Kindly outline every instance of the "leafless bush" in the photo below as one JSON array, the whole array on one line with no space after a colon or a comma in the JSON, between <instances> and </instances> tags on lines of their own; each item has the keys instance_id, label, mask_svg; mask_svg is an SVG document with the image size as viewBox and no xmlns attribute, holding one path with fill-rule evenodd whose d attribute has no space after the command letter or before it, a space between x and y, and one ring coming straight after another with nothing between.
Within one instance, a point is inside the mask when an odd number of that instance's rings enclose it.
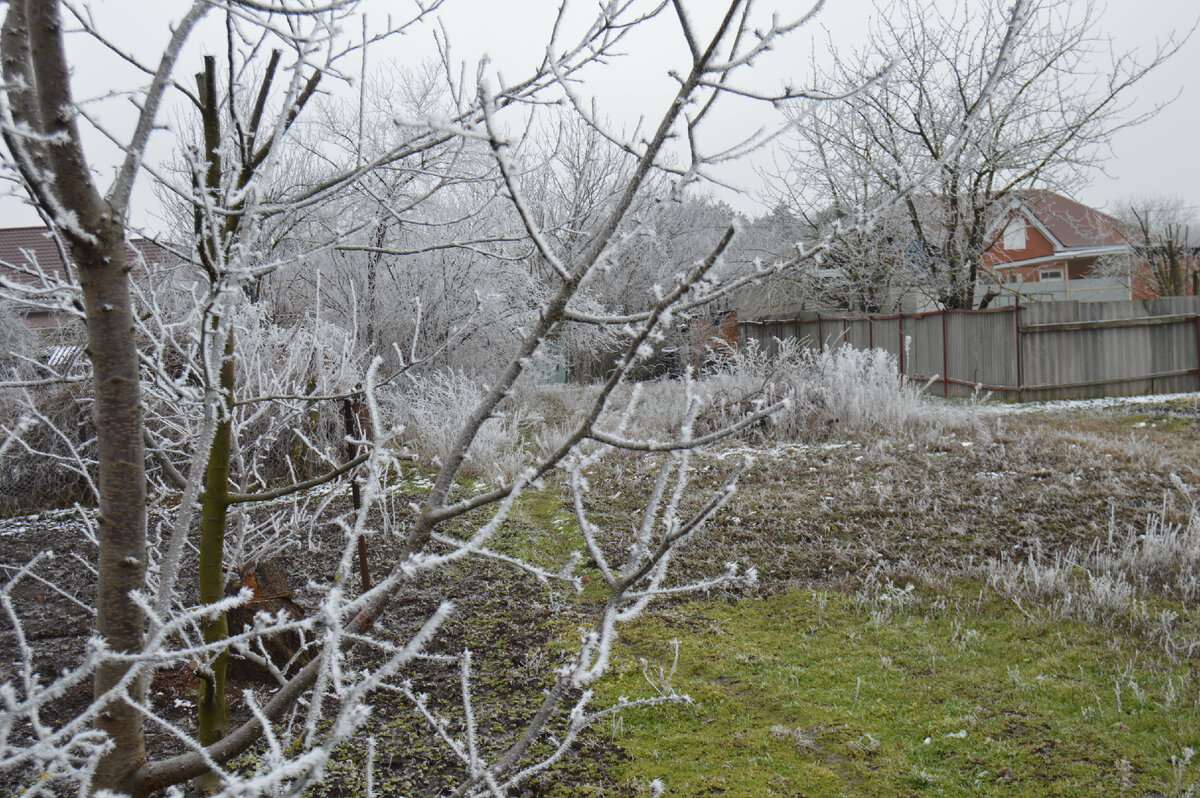
<instances>
[{"instance_id":1,"label":"leafless bush","mask_svg":"<svg viewBox=\"0 0 1200 798\"><path fill-rule=\"evenodd\" d=\"M970 407L950 406L924 397L920 387L899 376L896 360L884 350L861 350L845 347L816 351L791 340L779 341L773 354L751 341L741 349L714 358L711 370L699 377L682 380L649 380L622 387L617 393L622 402L655 409L652 413L632 413L627 424L628 433L660 438L681 425L689 412L688 395L700 402L695 428L698 435L737 425L742 435L757 441L795 442L874 435L899 435L921 432L938 433L948 426L979 427L977 415ZM526 384L515 390L504 405L506 412L490 420L489 446L472 455L476 470L519 468L521 447L546 448L585 413L597 388L589 386ZM443 373L411 381L404 391L389 393L388 404L393 416L406 424L406 438L430 463L450 446L446 422L454 417L455 409L483 390L479 384L461 374ZM766 407L779 407L767 417L758 417Z\"/></svg>"},{"instance_id":2,"label":"leafless bush","mask_svg":"<svg viewBox=\"0 0 1200 798\"><path fill-rule=\"evenodd\" d=\"M7 389L0 391L0 439L10 440L0 455L0 482L5 488L0 494L0 517L69 506L77 502L91 504L94 500L90 472L95 456L95 432L91 417L90 391L84 385Z\"/></svg>"},{"instance_id":3,"label":"leafless bush","mask_svg":"<svg viewBox=\"0 0 1200 798\"><path fill-rule=\"evenodd\" d=\"M256 444L236 452L241 490L262 489L284 479L304 479L345 458L344 431L340 400L320 398L352 390L362 371L352 332L318 319L304 319L288 323L273 322L260 305L240 307L233 332L238 348L238 388L232 420L239 436ZM179 467L187 462L186 451L197 437L204 402L202 357L197 338L189 333L198 324L197 304L172 313L180 293L191 295L192 288L168 284L142 300L155 307L166 307L169 311L149 317L140 329L150 354L143 360L146 383L146 426L162 457L168 457Z\"/></svg>"},{"instance_id":4,"label":"leafless bush","mask_svg":"<svg viewBox=\"0 0 1200 798\"><path fill-rule=\"evenodd\" d=\"M34 335L12 302L0 301L0 379L21 379L27 377L30 371L28 359L33 353L35 343Z\"/></svg>"},{"instance_id":5,"label":"leafless bush","mask_svg":"<svg viewBox=\"0 0 1200 798\"><path fill-rule=\"evenodd\" d=\"M777 342L774 355L750 341L740 349L717 358L711 371L697 380L697 389L706 399L698 422L700 431L736 423L765 407L786 401L787 406L746 429L746 434L759 440L801 441L883 434L903 434L970 422L970 410L948 407L923 397L919 386L899 376L897 360L883 349L860 350L845 346L816 351L791 340ZM660 382L641 386L657 409L653 417L641 419L639 423L654 424L660 418L665 425L677 421L683 410L675 382Z\"/></svg>"},{"instance_id":6,"label":"leafless bush","mask_svg":"<svg viewBox=\"0 0 1200 798\"><path fill-rule=\"evenodd\" d=\"M484 385L461 372L440 371L429 375L410 377L402 387L386 392L382 401L389 420L402 428L401 439L418 454L419 462L430 467L436 467L446 461L456 443L456 425L461 424L463 410L477 404L487 391ZM495 483L513 480L531 460L525 453L524 438L531 428L541 425L544 420L535 407L525 403L507 402L500 412L485 421L463 463L464 475L483 477Z\"/></svg>"}]
</instances>

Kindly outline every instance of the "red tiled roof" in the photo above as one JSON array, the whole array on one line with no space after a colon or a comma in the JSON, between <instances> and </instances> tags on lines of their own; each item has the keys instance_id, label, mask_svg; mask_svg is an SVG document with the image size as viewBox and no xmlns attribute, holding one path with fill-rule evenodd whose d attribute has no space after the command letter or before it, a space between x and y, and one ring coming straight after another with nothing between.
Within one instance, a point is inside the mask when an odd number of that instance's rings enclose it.
<instances>
[{"instance_id":1,"label":"red tiled roof","mask_svg":"<svg viewBox=\"0 0 1200 798\"><path fill-rule=\"evenodd\" d=\"M36 278L27 271L35 263L50 277L64 277L64 264L57 247L47 228L40 226L27 227L0 228L0 273L17 282L32 283ZM149 265L160 265L174 260L173 256L164 248L153 242L143 238L132 239L130 245L140 253Z\"/></svg>"},{"instance_id":2,"label":"red tiled roof","mask_svg":"<svg viewBox=\"0 0 1200 798\"><path fill-rule=\"evenodd\" d=\"M63 262L54 241L45 227L27 227L0 229L0 267L10 279L25 283L32 282L34 277L20 270L29 268L34 262L50 276L63 276Z\"/></svg>"},{"instance_id":3,"label":"red tiled roof","mask_svg":"<svg viewBox=\"0 0 1200 798\"><path fill-rule=\"evenodd\" d=\"M1026 207L1052 234L1065 248L1070 249L1126 244L1131 233L1127 225L1114 217L1079 203L1063 195L1045 189L1026 189L1016 193Z\"/></svg>"}]
</instances>

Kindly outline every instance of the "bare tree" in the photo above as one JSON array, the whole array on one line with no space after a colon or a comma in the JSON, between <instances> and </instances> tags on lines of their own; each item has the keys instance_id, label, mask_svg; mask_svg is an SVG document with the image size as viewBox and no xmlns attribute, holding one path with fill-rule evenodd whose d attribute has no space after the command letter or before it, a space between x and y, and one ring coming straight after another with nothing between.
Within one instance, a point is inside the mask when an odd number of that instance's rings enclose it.
<instances>
[{"instance_id":1,"label":"bare tree","mask_svg":"<svg viewBox=\"0 0 1200 798\"><path fill-rule=\"evenodd\" d=\"M1141 61L1132 53L1117 53L1098 35L1099 9L1095 3L1040 0L1017 4L1012 15L1005 1L959 2L949 6L906 0L875 22L870 44L862 51L837 55L821 81L829 95L847 96L844 102L795 107L794 163L785 163L776 178L776 194L800 210L844 214L901 199L910 228L911 250L922 254L927 296L945 308L970 308L989 299L977 296L983 255L994 243L997 214L1014 191L1037 185L1067 190L1097 164L1113 134L1154 114L1157 108L1133 112L1133 88L1155 67L1178 50L1183 41L1173 38ZM881 80L870 82L879 69L887 69ZM1099 71L1093 65L1102 58L1109 64ZM893 266L908 267L903 256Z\"/></svg>"},{"instance_id":2,"label":"bare tree","mask_svg":"<svg viewBox=\"0 0 1200 798\"><path fill-rule=\"evenodd\" d=\"M63 24L58 3L16 3L9 5L0 39L5 85L4 136L9 155L33 198L63 235L80 275L96 394L96 425L101 431L98 464L100 550L96 629L115 656L106 657L95 666L96 728L112 741L111 751L94 765L93 786L99 789L118 789L146 757L141 716L135 704L145 698L144 678L123 656L135 655L143 649L145 625L135 597L145 580L146 495L139 370L128 278L130 268L125 242L125 222L132 185L180 46L206 9L197 6L182 20L154 75L127 157L107 194L102 195L96 186L81 145L61 31Z\"/></svg>"},{"instance_id":3,"label":"bare tree","mask_svg":"<svg viewBox=\"0 0 1200 798\"><path fill-rule=\"evenodd\" d=\"M786 313L802 307L843 310L860 313L894 312L903 301L924 287L926 270L925 256L913 244L908 221L899 207L889 207L883 212L868 213L863 206L826 208L823 212L796 219L781 203L773 213L754 222L749 228L751 233L758 231L766 244L781 252L801 241L831 239L830 245L821 255L802 267L785 271L761 285L744 291L743 306L762 316Z\"/></svg>"},{"instance_id":4,"label":"bare tree","mask_svg":"<svg viewBox=\"0 0 1200 798\"><path fill-rule=\"evenodd\" d=\"M451 113L414 121L395 140L312 183L284 181L297 124L318 84L338 79L341 63L370 42L338 37L353 19L353 4L198 2L181 18L137 102L138 118L113 185L102 195L82 145L64 45L60 3L14 0L0 34L5 162L66 241L80 286L54 286L65 296L78 289L87 322L96 414L97 639L76 664L44 684L10 598L15 585L38 576L35 560L0 589L3 607L22 646L19 673L1 689L0 769L32 772L29 794L48 794L67 784L77 791L147 795L199 776L202 790L241 794L302 790L320 777L333 750L361 729L372 694L385 689L406 697L464 773L455 795L503 795L565 754L586 724L621 707L591 709L591 685L607 670L618 631L658 595L746 583L755 575L735 566L681 580L667 578L672 557L733 494L737 468L707 500L685 510L692 449L756 422L780 407L772 404L712 434L694 433L699 398L687 393L682 423L669 440L636 439L625 432L638 403L618 400L629 373L651 353L670 321L784 265L762 263L723 283L713 275L737 230L726 228L707 253L658 285L638 312L607 315L586 302L580 290L603 268L640 192L655 173L675 176L681 190L721 155L704 155L699 134L729 93L779 103L794 95L755 89L752 68L756 58L805 21L760 23L746 0L732 0L705 30L691 22L684 3L605 2L588 27L572 36L564 6L540 67L515 84L491 79L484 69L470 86L446 68ZM425 494L406 514L385 512L388 478L398 467L397 432L379 412L378 394L390 377L378 357L359 369L348 345L356 331L332 329L316 314L286 329L263 320L261 279L346 244L355 226L318 241L280 235L273 223L375 187L380 170L407 168L456 141L480 145L489 156L483 181L496 175L526 244L545 266L535 308L473 406L455 409L455 437ZM521 731L485 757L473 717L471 652L434 658L460 674L462 734L453 734L410 683L412 669L455 607L444 601L415 629L386 628L385 610L398 591L467 558L493 559L553 583L578 584L572 560L553 572L491 549L490 543L525 489L556 474L570 487L587 552L599 567L605 589L602 611ZM479 492L462 493L459 481L466 458L540 349L569 322L618 330L623 348L617 366L553 444L531 453L521 473ZM310 617L260 613L246 630L229 636L222 616L250 600L247 589L225 597L211 589L241 564L232 558L284 534L288 518L267 517L258 532L225 546L236 506L290 496L291 521L311 511L344 531L346 541L333 578ZM562 99L631 157L632 166L568 245L548 234L527 198L520 126L529 107ZM672 26L689 51L676 94L645 136L621 138L603 127L576 90L579 71L608 60L635 27L654 20ZM127 245L132 182L147 171L193 209L192 238L178 251L207 277L199 283L152 274L134 290ZM278 478L258 466L282 429L319 402L335 403L359 393L370 411L371 434L355 442L365 452L348 465L314 440L309 450L337 461L313 479ZM585 506L585 468L615 449L641 452L663 460L630 539L606 547ZM251 718L226 729L218 668L231 649L249 657L285 632L312 640L304 656L279 665L259 657L281 684L266 702L247 695ZM146 163L146 146L167 93L181 94L198 109L204 133L180 182ZM144 687L154 670L191 662L205 682L199 740L157 712ZM261 87L253 97L220 87L216 64L202 65L198 86L172 79L185 41L212 11L224 11L228 46L225 82ZM374 533L396 541L396 555L361 596L348 589L356 540ZM324 484L356 464L363 468L361 508L308 507L300 490ZM95 700L74 718L57 727L40 721L43 708L90 678ZM146 727L165 728L178 752L150 758ZM189 568L199 572L201 604L189 602L178 577ZM102 38L90 13L70 6L83 30ZM229 764L261 739L262 755L246 766ZM665 146L673 138L690 142L689 152L669 156ZM418 362L412 347L399 355L399 372ZM389 214L409 198L379 196ZM197 562L189 553L197 525L203 540ZM417 4L414 19L427 15L437 3ZM552 739L544 734L556 716L562 733ZM148 437L156 469L145 468ZM147 535L147 497L156 533ZM680 700L670 691L647 703ZM258 408L283 408L265 421ZM352 372L363 388L345 389Z\"/></svg>"},{"instance_id":5,"label":"bare tree","mask_svg":"<svg viewBox=\"0 0 1200 798\"><path fill-rule=\"evenodd\" d=\"M389 357L393 344L411 342L417 317L423 332L417 345L420 352L444 351L450 341L465 337L502 337L495 328L520 326L502 308L527 305L510 276L522 272L518 264L530 251L497 193L498 173L484 143L459 137L368 174L339 204L323 203L320 215L297 234L314 241L331 240L333 231L344 227L346 218L370 220L358 232L340 234L340 242L317 269L300 274L310 297L320 279L323 295L344 313L359 317L361 334L368 351ZM307 131L305 144L325 171L337 173L385 154L396 142L414 134L410 121L454 114L442 69L430 64L403 73L382 71L365 82L358 103L325 102L318 120ZM475 291L484 285L505 298L493 303ZM479 313L481 303L496 313Z\"/></svg>"},{"instance_id":6,"label":"bare tree","mask_svg":"<svg viewBox=\"0 0 1200 798\"><path fill-rule=\"evenodd\" d=\"M1177 296L1200 295L1200 246L1196 237L1200 224L1194 211L1189 212L1178 197L1148 197L1123 202L1118 217L1127 223L1127 239L1133 250L1134 260L1148 266L1148 275L1137 275L1138 265L1125 265L1134 270L1133 279L1149 278L1149 288L1156 296Z\"/></svg>"}]
</instances>

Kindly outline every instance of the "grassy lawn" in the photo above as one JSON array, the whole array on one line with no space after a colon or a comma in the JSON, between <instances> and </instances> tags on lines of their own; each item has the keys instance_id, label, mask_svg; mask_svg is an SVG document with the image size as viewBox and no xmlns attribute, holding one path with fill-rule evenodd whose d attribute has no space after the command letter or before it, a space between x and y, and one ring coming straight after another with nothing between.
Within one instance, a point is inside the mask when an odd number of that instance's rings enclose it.
<instances>
[{"instance_id":1,"label":"grassy lawn","mask_svg":"<svg viewBox=\"0 0 1200 798\"><path fill-rule=\"evenodd\" d=\"M1133 601L1080 622L1070 594L1045 603L1006 597L987 584L988 560L1076 558L1138 532L1147 512L1166 509L1169 520L1185 521L1198 474L1190 461L1198 439L1195 422L1153 413L1075 413L1008 418L929 437L760 450L736 502L681 559L681 570L708 570L730 558L757 565L765 576L759 590L659 606L623 632L614 670L597 697L597 704L673 691L690 696L692 704L627 711L597 731L629 755L609 762L594 783L549 789L552 794L645 795L659 778L667 795L893 796L1048 795L1182 796L1194 794L1200 774L1200 682L1194 650L1166 647L1145 632L1146 618L1159 619L1176 644L1194 642L1200 619L1196 606L1146 582ZM592 512L618 528L640 500L636 467L604 473ZM544 493L525 506L529 527L551 525L556 556L572 549L573 526L565 510ZM697 470L719 472L730 452ZM1071 578L1083 593L1090 578L1082 569Z\"/></svg>"},{"instance_id":2,"label":"grassy lawn","mask_svg":"<svg viewBox=\"0 0 1200 798\"><path fill-rule=\"evenodd\" d=\"M678 605L638 624L625 637L618 674L604 689L604 699L647 694L664 686L679 647L671 686L693 698L690 707L628 711L606 731L632 756L613 775L616 784L632 785L662 778L669 795L891 796L902 795L1180 795L1200 777L1194 764L1183 764L1187 748L1200 748L1200 708L1195 663L1175 662L1135 640L1097 627L1030 614L972 583L928 586L869 585L857 591L794 591L761 599L711 600Z\"/></svg>"},{"instance_id":3,"label":"grassy lawn","mask_svg":"<svg viewBox=\"0 0 1200 798\"><path fill-rule=\"evenodd\" d=\"M757 568L760 581L751 587L664 599L621 630L610 671L596 686L592 712L627 699L686 694L691 702L622 711L587 728L568 757L526 781L518 795L643 798L657 793L674 796L1122 796L1150 798L1196 796L1200 778L1200 631L1200 525L1186 526L1200 492L1200 412L1191 406L989 415L889 436L835 436L798 445L739 441L694 454L694 490L681 509L686 517L745 455L753 458L734 498L675 558L675 584L707 578L731 561ZM454 600L457 612L406 675L416 696L380 690L361 735L341 747L308 794L315 798L353 798L373 794L417 796L453 791L464 769L413 703L420 700L439 728L458 739L464 734L461 675L453 657L471 649L470 689L483 758L499 757L537 711L555 671L578 648L578 629L593 627L606 593L601 572L586 552L569 494L562 482L550 480L519 499L490 546L554 574L570 562L583 580L581 592L494 560L465 559L430 580L406 585L377 633L406 641L442 600ZM653 481L653 458L617 455L592 467L584 508L611 563L627 545ZM430 482L429 471L406 466L391 486L389 511L399 516ZM328 560L292 551L288 569L314 583L327 578ZM530 760L550 754L567 730L559 718L530 750ZM397 541L381 535L371 543L372 562L386 562ZM483 481L465 481L457 489L464 497L487 488ZM1147 527L1151 514L1164 516L1169 526ZM485 516L462 520L464 534Z\"/></svg>"},{"instance_id":4,"label":"grassy lawn","mask_svg":"<svg viewBox=\"0 0 1200 798\"><path fill-rule=\"evenodd\" d=\"M1200 780L1200 578L1200 526L1186 527L1200 493L1200 411L1189 405L968 416L893 435L847 436L784 444L740 440L694 454L693 490L680 509L685 518L744 456L752 458L733 501L675 557L674 584L707 578L731 561L759 570L757 586L664 599L621 630L610 673L596 685L592 711L629 699L686 694L691 702L622 711L587 728L569 756L522 784L522 798L545 796L687 796L1124 796L1146 798L1195 796ZM398 641L406 638L441 600L452 599L458 609L409 676L440 725L456 738L464 734L459 671L436 659L472 650L471 697L484 758L497 756L519 735L579 640L578 629L592 629L606 594L600 570L587 553L566 485L552 480L520 497L490 546L554 574L570 563L583 580L581 592L493 560L463 560L431 582L405 588L387 625ZM363 797L370 772L376 794L416 796L452 790L464 772L407 696L379 693L364 734L338 751L312 798ZM610 563L627 548L654 480L654 458L618 454L591 467L583 506ZM428 484L429 473L408 467L394 485L396 514ZM531 759L548 755L567 730L557 720L531 749ZM482 481L458 486L463 497L487 488ZM1151 514L1165 517L1154 538L1146 521ZM463 534L486 516L463 518ZM372 556L386 559L382 538Z\"/></svg>"}]
</instances>

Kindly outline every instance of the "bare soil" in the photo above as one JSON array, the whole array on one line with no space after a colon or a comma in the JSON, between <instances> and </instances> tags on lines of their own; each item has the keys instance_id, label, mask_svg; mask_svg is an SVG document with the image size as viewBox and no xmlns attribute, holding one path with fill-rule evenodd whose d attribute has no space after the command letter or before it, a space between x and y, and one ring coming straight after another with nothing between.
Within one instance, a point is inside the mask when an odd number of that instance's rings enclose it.
<instances>
[{"instance_id":1,"label":"bare soil","mask_svg":"<svg viewBox=\"0 0 1200 798\"><path fill-rule=\"evenodd\" d=\"M1200 417L1139 406L1133 414L1129 408L982 417L968 428L933 431L920 437L839 442L796 449L781 447L760 450L724 520L709 529L706 543L684 555L698 566L715 549L726 558L759 567L763 589L772 592L822 581L857 581L873 571L958 571L997 557L1045 557L1070 549L1106 544L1111 526L1120 532L1166 507L1169 521L1186 521L1200 481L1195 454L1200 438ZM738 453L726 452L725 462Z\"/></svg>"},{"instance_id":2,"label":"bare soil","mask_svg":"<svg viewBox=\"0 0 1200 798\"><path fill-rule=\"evenodd\" d=\"M453 601L457 610L427 651L431 656L472 650L476 712L485 756L500 752L518 736L540 703L555 663L544 654L547 642L565 631L545 606L546 590L532 577L487 562L462 564L428 582L403 588L373 632L396 642L406 641L444 600ZM0 521L0 562L6 583L20 567L42 554L34 572L40 579L24 579L11 591L21 631L33 654L37 675L47 681L80 662L91 627L90 606L95 599L94 549L77 514L59 512ZM414 716L407 699L391 694L376 696L365 734L377 737L376 783L402 795L438 794L464 777L435 734ZM304 541L297 540L273 558L288 576L299 604L312 607L330 582L345 539L339 528L326 524ZM188 666L156 672L150 690L154 711L184 730L194 730L195 696L200 683ZM530 784L522 794L537 797L552 784L597 782L605 762L622 757L622 752L598 734L586 734L577 746L578 751L550 776ZM453 734L460 697L458 666L431 659L418 662L409 674L417 690L429 695L432 708L446 714ZM344 751L314 796L360 796L365 750L351 747ZM231 728L251 717L242 695L249 689L264 703L274 689L246 675L246 670L231 665L228 679ZM91 702L91 682L76 686L41 715L42 723L52 728L70 721ZM0 683L19 677L22 656L10 617L0 621ZM147 748L152 759L181 752L175 739L157 726L147 726ZM396 540L373 538L369 555L376 572L395 559ZM26 780L21 774L0 774L0 795L18 794ZM196 601L195 574L183 573L187 600ZM343 770L350 778L336 777Z\"/></svg>"}]
</instances>

